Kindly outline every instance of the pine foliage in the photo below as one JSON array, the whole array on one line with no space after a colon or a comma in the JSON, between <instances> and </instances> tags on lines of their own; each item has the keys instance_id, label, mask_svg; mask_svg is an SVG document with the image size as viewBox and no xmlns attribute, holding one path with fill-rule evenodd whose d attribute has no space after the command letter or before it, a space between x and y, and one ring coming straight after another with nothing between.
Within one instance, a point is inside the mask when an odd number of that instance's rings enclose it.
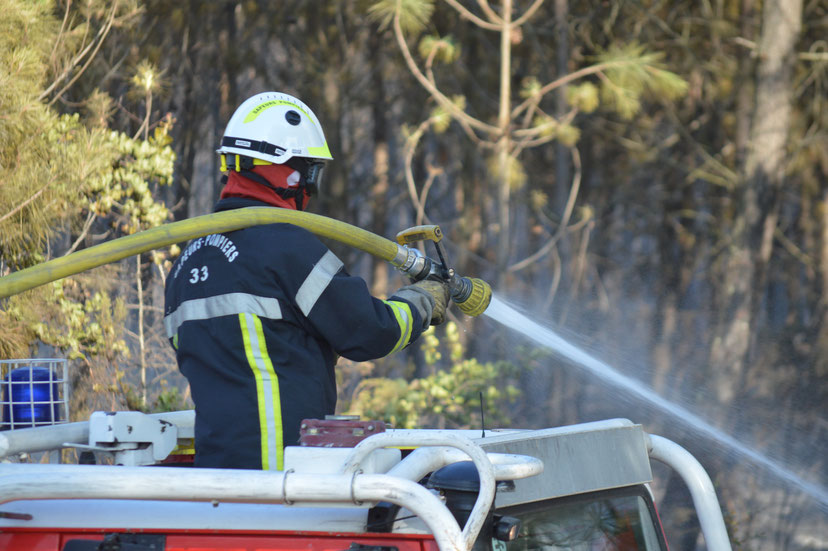
<instances>
[{"instance_id":1,"label":"pine foliage","mask_svg":"<svg viewBox=\"0 0 828 551\"><path fill-rule=\"evenodd\" d=\"M676 100L687 92L687 82L676 74L665 69L659 61L664 57L659 53L647 52L644 46L633 43L621 46L613 45L605 52L598 56L598 66L607 66L601 75L601 99L624 119L630 119L640 110L642 98L647 95L653 98L665 100Z\"/></svg>"},{"instance_id":2,"label":"pine foliage","mask_svg":"<svg viewBox=\"0 0 828 551\"><path fill-rule=\"evenodd\" d=\"M0 194L0 232L3 236L0 251L5 269L24 267L40 261L48 239L67 223L81 199L89 177L105 168L111 161L114 151L107 147L100 132L88 131L73 116L61 116L37 98L43 88L58 23L48 11L49 3L20 0L2 0L4 17L0 31L0 49L9 53L0 57L0 165L4 174Z\"/></svg>"},{"instance_id":3,"label":"pine foliage","mask_svg":"<svg viewBox=\"0 0 828 551\"><path fill-rule=\"evenodd\" d=\"M0 162L4 174L0 189L0 273L4 275L105 239L136 232L169 220L169 211L154 195L158 187L171 184L175 157L170 144L171 119L164 119L145 140L108 127L112 100L97 89L89 98L86 120L77 112L60 112L49 98L73 80L84 68L78 65L93 50L90 35L101 41L108 26L124 20L116 17L130 3L90 2L68 11L62 24L53 13L52 3L21 0L0 0L5 17L0 24L0 47L7 55L0 56ZM44 345L79 363L87 374L95 365L106 366L129 355L124 324L126 313L124 299L117 293L118 267L110 267L58 281L7 299L0 306L0 357L26 357ZM140 98L148 98L158 90L158 80L153 81L151 64L139 65L135 84ZM100 231L94 238L90 231L93 227Z\"/></svg>"},{"instance_id":4,"label":"pine foliage","mask_svg":"<svg viewBox=\"0 0 828 551\"><path fill-rule=\"evenodd\" d=\"M372 5L369 9L369 14L372 19L379 22L382 28L390 26L399 10L400 27L405 31L415 33L421 31L428 23L434 10L434 0L380 0Z\"/></svg>"}]
</instances>

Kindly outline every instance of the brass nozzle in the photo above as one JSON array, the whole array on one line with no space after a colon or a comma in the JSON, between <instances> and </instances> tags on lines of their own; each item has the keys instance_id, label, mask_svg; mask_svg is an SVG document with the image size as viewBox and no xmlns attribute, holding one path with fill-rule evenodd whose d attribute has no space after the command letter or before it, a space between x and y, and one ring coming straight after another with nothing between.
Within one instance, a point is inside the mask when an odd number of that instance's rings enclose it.
<instances>
[{"instance_id":1,"label":"brass nozzle","mask_svg":"<svg viewBox=\"0 0 828 551\"><path fill-rule=\"evenodd\" d=\"M490 303L492 296L492 291L490 285L481 279L475 278L462 278L464 292L456 294L452 291L452 299L464 314L475 317L478 316L486 310Z\"/></svg>"}]
</instances>

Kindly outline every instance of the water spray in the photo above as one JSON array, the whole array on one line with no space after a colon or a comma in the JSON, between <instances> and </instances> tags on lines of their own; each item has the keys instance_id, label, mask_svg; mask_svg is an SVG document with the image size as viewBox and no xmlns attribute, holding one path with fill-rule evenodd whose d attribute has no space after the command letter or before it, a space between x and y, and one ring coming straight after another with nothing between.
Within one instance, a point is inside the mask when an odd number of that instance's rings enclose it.
<instances>
[{"instance_id":1,"label":"water spray","mask_svg":"<svg viewBox=\"0 0 828 551\"><path fill-rule=\"evenodd\" d=\"M824 511L828 511L828 490L818 485L804 480L783 466L731 436L685 408L664 398L638 380L625 375L564 339L552 330L533 321L499 298L495 296L485 313L488 317L520 333L572 361L601 380L615 387L623 389L662 411L683 422L693 429L728 447L738 454L766 468L776 476L793 485L816 500Z\"/></svg>"}]
</instances>

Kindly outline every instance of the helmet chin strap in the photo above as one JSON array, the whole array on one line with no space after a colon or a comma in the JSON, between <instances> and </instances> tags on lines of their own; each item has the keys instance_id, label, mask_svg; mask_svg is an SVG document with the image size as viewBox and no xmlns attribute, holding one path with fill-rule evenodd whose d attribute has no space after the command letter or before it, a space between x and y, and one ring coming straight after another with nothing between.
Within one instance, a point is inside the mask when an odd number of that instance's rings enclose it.
<instances>
[{"instance_id":1,"label":"helmet chin strap","mask_svg":"<svg viewBox=\"0 0 828 551\"><path fill-rule=\"evenodd\" d=\"M297 173L299 177L298 185L291 187L276 187L266 178L260 174L253 171L255 166L255 162L253 158L240 155L230 156L230 160L235 161L230 165L227 164L225 156L222 154L222 170L233 170L242 176L249 180L257 183L271 190L285 200L294 199L296 210L302 211L304 206L304 199L307 191L311 191L312 187L309 188L306 178L302 171L293 166L287 165ZM223 183L227 181L225 175Z\"/></svg>"},{"instance_id":2,"label":"helmet chin strap","mask_svg":"<svg viewBox=\"0 0 828 551\"><path fill-rule=\"evenodd\" d=\"M276 187L270 183L267 179L251 170L243 168L239 174L270 189L284 199L294 199L297 211L303 211L305 190L304 178L300 177L300 182L298 186L290 188L283 188Z\"/></svg>"}]
</instances>

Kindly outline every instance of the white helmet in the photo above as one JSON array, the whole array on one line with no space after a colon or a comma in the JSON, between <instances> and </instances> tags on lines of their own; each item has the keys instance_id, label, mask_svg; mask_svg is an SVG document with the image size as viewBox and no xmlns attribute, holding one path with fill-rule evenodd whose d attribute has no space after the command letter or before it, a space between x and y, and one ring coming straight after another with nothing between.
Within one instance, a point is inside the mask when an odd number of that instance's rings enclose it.
<instances>
[{"instance_id":1,"label":"white helmet","mask_svg":"<svg viewBox=\"0 0 828 551\"><path fill-rule=\"evenodd\" d=\"M291 95L275 92L266 92L255 95L243 102L232 116L226 128L218 154L237 154L281 165L294 156L312 159L333 160L320 124L313 111L301 101Z\"/></svg>"},{"instance_id":2,"label":"white helmet","mask_svg":"<svg viewBox=\"0 0 828 551\"><path fill-rule=\"evenodd\" d=\"M237 170L260 164L287 164L301 172L309 193L314 194L319 187L325 162L332 159L321 125L312 110L300 100L290 95L277 92L264 92L247 99L236 110L228 123L217 153L221 155L222 172L234 166Z\"/></svg>"}]
</instances>

